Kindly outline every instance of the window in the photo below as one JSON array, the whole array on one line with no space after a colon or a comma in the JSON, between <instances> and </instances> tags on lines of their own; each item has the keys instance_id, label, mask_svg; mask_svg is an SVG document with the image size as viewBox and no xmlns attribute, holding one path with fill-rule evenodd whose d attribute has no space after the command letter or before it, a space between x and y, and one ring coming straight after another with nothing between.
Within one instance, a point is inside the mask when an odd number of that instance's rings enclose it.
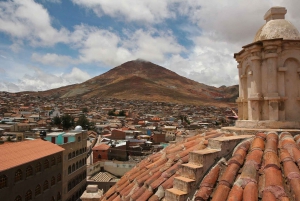
<instances>
[{"instance_id":1,"label":"window","mask_svg":"<svg viewBox=\"0 0 300 201\"><path fill-rule=\"evenodd\" d=\"M76 169L78 169L78 162L76 162Z\"/></svg>"},{"instance_id":2,"label":"window","mask_svg":"<svg viewBox=\"0 0 300 201\"><path fill-rule=\"evenodd\" d=\"M47 158L44 163L44 165L45 169L49 168L49 160Z\"/></svg>"},{"instance_id":3,"label":"window","mask_svg":"<svg viewBox=\"0 0 300 201\"><path fill-rule=\"evenodd\" d=\"M25 195L25 201L33 200L32 199L32 191L30 190L28 190Z\"/></svg>"},{"instance_id":4,"label":"window","mask_svg":"<svg viewBox=\"0 0 300 201\"><path fill-rule=\"evenodd\" d=\"M57 194L57 201L61 200L61 193L59 191Z\"/></svg>"},{"instance_id":5,"label":"window","mask_svg":"<svg viewBox=\"0 0 300 201\"><path fill-rule=\"evenodd\" d=\"M51 166L54 166L56 162L56 161L55 157L52 157L51 160Z\"/></svg>"},{"instance_id":6,"label":"window","mask_svg":"<svg viewBox=\"0 0 300 201\"><path fill-rule=\"evenodd\" d=\"M79 155L79 151L77 149L76 154L77 157Z\"/></svg>"},{"instance_id":7,"label":"window","mask_svg":"<svg viewBox=\"0 0 300 201\"><path fill-rule=\"evenodd\" d=\"M71 167L70 165L68 168L68 174L70 174L72 172Z\"/></svg>"},{"instance_id":8,"label":"window","mask_svg":"<svg viewBox=\"0 0 300 201\"><path fill-rule=\"evenodd\" d=\"M68 185L68 191L70 191L72 187L71 186L71 182L69 182Z\"/></svg>"},{"instance_id":9,"label":"window","mask_svg":"<svg viewBox=\"0 0 300 201\"><path fill-rule=\"evenodd\" d=\"M57 158L57 162L60 163L62 162L62 158L60 154Z\"/></svg>"},{"instance_id":10,"label":"window","mask_svg":"<svg viewBox=\"0 0 300 201\"><path fill-rule=\"evenodd\" d=\"M60 182L61 180L61 174L58 174L57 177L57 182Z\"/></svg>"},{"instance_id":11,"label":"window","mask_svg":"<svg viewBox=\"0 0 300 201\"><path fill-rule=\"evenodd\" d=\"M2 175L0 178L0 189L7 187L7 176L6 175Z\"/></svg>"},{"instance_id":12,"label":"window","mask_svg":"<svg viewBox=\"0 0 300 201\"><path fill-rule=\"evenodd\" d=\"M76 171L75 170L75 164L73 164L72 167L72 172Z\"/></svg>"},{"instance_id":13,"label":"window","mask_svg":"<svg viewBox=\"0 0 300 201\"><path fill-rule=\"evenodd\" d=\"M36 165L36 172L41 172L41 163L39 161Z\"/></svg>"},{"instance_id":14,"label":"window","mask_svg":"<svg viewBox=\"0 0 300 201\"><path fill-rule=\"evenodd\" d=\"M72 156L73 157L75 157L75 151L73 151Z\"/></svg>"},{"instance_id":15,"label":"window","mask_svg":"<svg viewBox=\"0 0 300 201\"><path fill-rule=\"evenodd\" d=\"M78 137L78 142L82 141L81 140L81 137Z\"/></svg>"},{"instance_id":16,"label":"window","mask_svg":"<svg viewBox=\"0 0 300 201\"><path fill-rule=\"evenodd\" d=\"M49 184L47 180L46 180L43 185L43 189L44 191L48 189L49 188Z\"/></svg>"},{"instance_id":17,"label":"window","mask_svg":"<svg viewBox=\"0 0 300 201\"><path fill-rule=\"evenodd\" d=\"M35 189L35 196L39 195L40 193L41 195L41 186L39 185L37 185Z\"/></svg>"},{"instance_id":18,"label":"window","mask_svg":"<svg viewBox=\"0 0 300 201\"><path fill-rule=\"evenodd\" d=\"M32 166L28 166L26 169L26 178L33 175L33 170Z\"/></svg>"},{"instance_id":19,"label":"window","mask_svg":"<svg viewBox=\"0 0 300 201\"><path fill-rule=\"evenodd\" d=\"M17 182L21 180L22 180L22 171L19 169L18 169L15 174L15 182Z\"/></svg>"},{"instance_id":20,"label":"window","mask_svg":"<svg viewBox=\"0 0 300 201\"><path fill-rule=\"evenodd\" d=\"M68 159L71 159L72 157L71 153L68 154Z\"/></svg>"},{"instance_id":21,"label":"window","mask_svg":"<svg viewBox=\"0 0 300 201\"><path fill-rule=\"evenodd\" d=\"M55 185L55 178L54 175L51 179L51 186Z\"/></svg>"},{"instance_id":22,"label":"window","mask_svg":"<svg viewBox=\"0 0 300 201\"><path fill-rule=\"evenodd\" d=\"M22 201L22 198L19 194L15 199L15 201Z\"/></svg>"}]
</instances>

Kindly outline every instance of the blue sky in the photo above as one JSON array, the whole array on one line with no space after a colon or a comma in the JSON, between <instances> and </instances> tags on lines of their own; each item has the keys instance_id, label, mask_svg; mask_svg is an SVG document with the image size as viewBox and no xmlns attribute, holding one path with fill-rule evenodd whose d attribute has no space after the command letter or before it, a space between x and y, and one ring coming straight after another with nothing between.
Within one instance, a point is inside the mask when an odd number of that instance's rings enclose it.
<instances>
[{"instance_id":1,"label":"blue sky","mask_svg":"<svg viewBox=\"0 0 300 201\"><path fill-rule=\"evenodd\" d=\"M289 12L285 17L299 29L300 25L300 16L298 12L300 1L294 0L251 0L241 0L237 1L229 0L184 0L163 0L157 1L147 0L26 0L0 1L0 91L7 91L14 92L28 90L44 90L76 83L81 83L129 60L142 59L161 65L181 75L202 83L217 86L238 84L236 64L232 54L240 51L242 46L251 43L257 30L264 24L263 16L268 9L273 6L285 6Z\"/></svg>"}]
</instances>

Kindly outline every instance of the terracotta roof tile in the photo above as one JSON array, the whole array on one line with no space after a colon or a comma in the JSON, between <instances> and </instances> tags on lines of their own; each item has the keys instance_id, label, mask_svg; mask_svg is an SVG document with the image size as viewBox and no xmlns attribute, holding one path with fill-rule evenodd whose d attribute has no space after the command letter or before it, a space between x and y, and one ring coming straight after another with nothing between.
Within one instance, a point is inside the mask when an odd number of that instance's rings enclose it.
<instances>
[{"instance_id":1,"label":"terracotta roof tile","mask_svg":"<svg viewBox=\"0 0 300 201\"><path fill-rule=\"evenodd\" d=\"M204 178L200 185L200 186L199 190L195 196L195 201L199 201L208 200L216 184L216 182L219 176L220 168L219 164L216 164L211 170Z\"/></svg>"},{"instance_id":2,"label":"terracotta roof tile","mask_svg":"<svg viewBox=\"0 0 300 201\"><path fill-rule=\"evenodd\" d=\"M114 194L115 193L116 185L113 186L106 192L104 197L107 199L108 198Z\"/></svg>"},{"instance_id":3,"label":"terracotta roof tile","mask_svg":"<svg viewBox=\"0 0 300 201\"><path fill-rule=\"evenodd\" d=\"M243 200L252 201L258 201L258 190L257 183L253 182L249 182L245 187L243 193Z\"/></svg>"},{"instance_id":4,"label":"terracotta roof tile","mask_svg":"<svg viewBox=\"0 0 300 201\"><path fill-rule=\"evenodd\" d=\"M243 199L243 193L244 189L240 186L238 185L234 185L231 190L228 196L228 197L227 201L242 201Z\"/></svg>"},{"instance_id":5,"label":"terracotta roof tile","mask_svg":"<svg viewBox=\"0 0 300 201\"><path fill-rule=\"evenodd\" d=\"M130 184L130 182L128 179L126 182L119 186L116 186L118 187L114 190L117 192L119 192L123 190L126 186Z\"/></svg>"},{"instance_id":6,"label":"terracotta roof tile","mask_svg":"<svg viewBox=\"0 0 300 201\"><path fill-rule=\"evenodd\" d=\"M175 174L173 175L169 178L163 183L162 183L161 187L165 190L166 189L172 188L173 186L173 182L175 177L179 176L179 174Z\"/></svg>"},{"instance_id":7,"label":"terracotta roof tile","mask_svg":"<svg viewBox=\"0 0 300 201\"><path fill-rule=\"evenodd\" d=\"M114 201L121 201L121 197L118 195L117 197L112 200Z\"/></svg>"},{"instance_id":8,"label":"terracotta roof tile","mask_svg":"<svg viewBox=\"0 0 300 201\"><path fill-rule=\"evenodd\" d=\"M150 190L149 189L145 190L143 194L136 200L139 201L145 201L149 199L147 198L150 198L153 194L154 193Z\"/></svg>"},{"instance_id":9,"label":"terracotta roof tile","mask_svg":"<svg viewBox=\"0 0 300 201\"><path fill-rule=\"evenodd\" d=\"M158 186L160 186L163 182L167 180L168 178L161 176L159 178L154 181L154 182L150 184L150 186L153 190L158 188Z\"/></svg>"},{"instance_id":10,"label":"terracotta roof tile","mask_svg":"<svg viewBox=\"0 0 300 201\"><path fill-rule=\"evenodd\" d=\"M144 183L147 187L149 186L157 179L161 176L162 172L159 171L157 172L147 179Z\"/></svg>"},{"instance_id":11,"label":"terracotta roof tile","mask_svg":"<svg viewBox=\"0 0 300 201\"><path fill-rule=\"evenodd\" d=\"M229 193L231 188L225 185L219 185L218 188L217 187L213 195L212 201L222 201L226 200L227 197Z\"/></svg>"},{"instance_id":12,"label":"terracotta roof tile","mask_svg":"<svg viewBox=\"0 0 300 201\"><path fill-rule=\"evenodd\" d=\"M0 171L2 171L21 165L41 158L60 152L62 152L64 149L59 146L54 144L50 142L39 139L35 140L18 142L0 145L0 151L1 155L0 160Z\"/></svg>"},{"instance_id":13,"label":"terracotta roof tile","mask_svg":"<svg viewBox=\"0 0 300 201\"><path fill-rule=\"evenodd\" d=\"M131 195L131 199L134 200L136 200L147 190L146 187L142 186L144 187L140 187L136 192Z\"/></svg>"},{"instance_id":14,"label":"terracotta roof tile","mask_svg":"<svg viewBox=\"0 0 300 201\"><path fill-rule=\"evenodd\" d=\"M111 194L113 195L105 200L109 201L112 201L118 196L115 192L114 194Z\"/></svg>"},{"instance_id":15,"label":"terracotta roof tile","mask_svg":"<svg viewBox=\"0 0 300 201\"><path fill-rule=\"evenodd\" d=\"M125 187L122 191L119 192L121 196L125 196L128 195L135 184L136 183L130 183L129 185Z\"/></svg>"},{"instance_id":16,"label":"terracotta roof tile","mask_svg":"<svg viewBox=\"0 0 300 201\"><path fill-rule=\"evenodd\" d=\"M157 153L150 156L143 160L134 168L126 173L116 184L115 194L111 194L111 190L109 190L111 195L109 198L114 197L113 199L119 199L118 194L122 200L152 200L152 201L164 199L165 193L166 190L172 188L174 184L174 178L180 176L182 170L181 165L189 162L189 152L196 150L200 150L206 148L208 143L208 139L223 135L225 134L214 131L215 132L209 132L204 135L199 135L184 139L180 142L171 145ZM241 161L241 157L245 157L245 151L237 151L236 158L237 161ZM108 197L108 192L102 198ZM236 166L236 163L232 164Z\"/></svg>"},{"instance_id":17,"label":"terracotta roof tile","mask_svg":"<svg viewBox=\"0 0 300 201\"><path fill-rule=\"evenodd\" d=\"M107 150L111 147L109 145L105 144L101 144L97 146L92 148L92 150Z\"/></svg>"}]
</instances>

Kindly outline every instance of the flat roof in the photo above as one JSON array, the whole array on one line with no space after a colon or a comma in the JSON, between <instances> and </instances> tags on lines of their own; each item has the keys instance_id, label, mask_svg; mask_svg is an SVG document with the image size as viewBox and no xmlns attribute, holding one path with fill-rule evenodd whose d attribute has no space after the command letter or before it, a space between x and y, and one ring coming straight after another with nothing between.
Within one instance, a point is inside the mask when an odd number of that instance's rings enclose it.
<instances>
[{"instance_id":1,"label":"flat roof","mask_svg":"<svg viewBox=\"0 0 300 201\"><path fill-rule=\"evenodd\" d=\"M58 136L64 134L64 132L50 132L52 133L47 133L46 137L47 136Z\"/></svg>"}]
</instances>

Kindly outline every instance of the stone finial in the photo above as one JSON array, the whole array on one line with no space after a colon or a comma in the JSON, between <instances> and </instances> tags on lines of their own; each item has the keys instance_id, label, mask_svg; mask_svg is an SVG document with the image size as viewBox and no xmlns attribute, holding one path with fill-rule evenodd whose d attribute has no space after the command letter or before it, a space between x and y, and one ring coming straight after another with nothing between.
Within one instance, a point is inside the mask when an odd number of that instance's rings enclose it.
<instances>
[{"instance_id":1,"label":"stone finial","mask_svg":"<svg viewBox=\"0 0 300 201\"><path fill-rule=\"evenodd\" d=\"M97 193L98 191L99 190L97 185L88 185L86 188L87 193Z\"/></svg>"},{"instance_id":2,"label":"stone finial","mask_svg":"<svg viewBox=\"0 0 300 201\"><path fill-rule=\"evenodd\" d=\"M264 16L264 20L266 20L266 22L271 21L269 20L281 19L285 19L285 14L287 13L287 9L284 7L273 7L269 9Z\"/></svg>"}]
</instances>

